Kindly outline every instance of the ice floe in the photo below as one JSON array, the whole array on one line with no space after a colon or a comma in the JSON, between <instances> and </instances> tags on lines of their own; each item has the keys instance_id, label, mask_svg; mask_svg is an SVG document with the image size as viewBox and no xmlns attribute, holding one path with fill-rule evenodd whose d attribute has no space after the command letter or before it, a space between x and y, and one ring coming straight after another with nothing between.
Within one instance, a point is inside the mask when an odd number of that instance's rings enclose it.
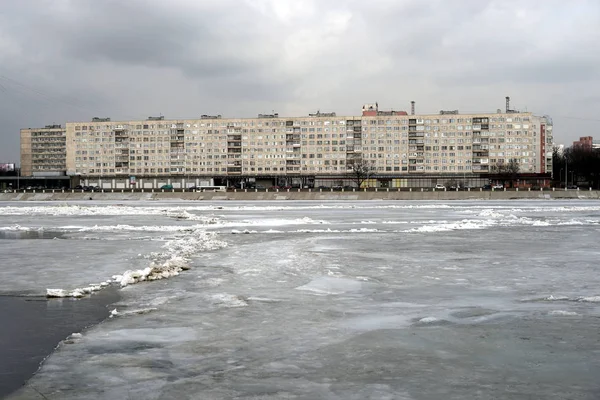
<instances>
[{"instance_id":1,"label":"ice floe","mask_svg":"<svg viewBox=\"0 0 600 400\"><path fill-rule=\"evenodd\" d=\"M62 289L46 289L47 297L81 297L99 290L112 283L117 284L123 287L141 282L164 279L179 275L181 271L189 269L189 259L200 252L218 249L227 246L226 242L217 239L216 234L197 229L189 233L180 235L166 242L162 247L163 251L153 252L143 257L151 260L150 265L143 269L125 271L123 274L113 275L110 280L82 288L77 288L69 291Z\"/></svg>"},{"instance_id":2,"label":"ice floe","mask_svg":"<svg viewBox=\"0 0 600 400\"><path fill-rule=\"evenodd\" d=\"M596 303L600 302L600 296L589 296L587 297L581 297L577 299L577 301L582 302L587 302Z\"/></svg>"},{"instance_id":3,"label":"ice floe","mask_svg":"<svg viewBox=\"0 0 600 400\"><path fill-rule=\"evenodd\" d=\"M217 294L213 294L210 299L213 304L224 307L228 308L245 307L249 305L246 300L240 296L226 293L219 293Z\"/></svg>"},{"instance_id":4,"label":"ice floe","mask_svg":"<svg viewBox=\"0 0 600 400\"><path fill-rule=\"evenodd\" d=\"M579 315L578 313L569 311L561 310L553 310L548 313L549 315L560 316L575 316Z\"/></svg>"}]
</instances>

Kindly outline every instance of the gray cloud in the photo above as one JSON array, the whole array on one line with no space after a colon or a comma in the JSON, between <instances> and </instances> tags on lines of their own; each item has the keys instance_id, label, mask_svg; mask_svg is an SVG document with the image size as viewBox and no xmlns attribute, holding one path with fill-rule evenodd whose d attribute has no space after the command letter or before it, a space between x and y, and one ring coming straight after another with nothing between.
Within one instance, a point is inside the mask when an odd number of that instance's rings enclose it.
<instances>
[{"instance_id":1,"label":"gray cloud","mask_svg":"<svg viewBox=\"0 0 600 400\"><path fill-rule=\"evenodd\" d=\"M492 111L503 106L504 96L510 95L516 105L554 116L556 140L568 143L578 136L592 134L597 102L580 100L597 98L600 81L596 67L600 61L600 4L594 0L571 2L523 0L379 0L375 2L327 0L183 0L175 1L9 0L0 13L0 162L18 156L18 128L104 116L119 118L141 118L160 113L173 118L218 113L229 116L249 116L274 110L282 114L304 114L318 109L335 111L341 114L357 114L363 102L377 101L384 108L407 109L411 100L416 100L419 112L433 112L448 108L470 111Z\"/></svg>"}]
</instances>

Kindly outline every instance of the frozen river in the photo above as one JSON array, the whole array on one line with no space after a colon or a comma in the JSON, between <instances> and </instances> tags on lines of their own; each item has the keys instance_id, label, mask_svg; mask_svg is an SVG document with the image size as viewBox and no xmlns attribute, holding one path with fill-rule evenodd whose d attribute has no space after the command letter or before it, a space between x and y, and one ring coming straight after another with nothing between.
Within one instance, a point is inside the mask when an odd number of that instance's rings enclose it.
<instances>
[{"instance_id":1,"label":"frozen river","mask_svg":"<svg viewBox=\"0 0 600 400\"><path fill-rule=\"evenodd\" d=\"M600 202L582 201L534 201L410 202L158 202L0 203L0 295L45 295L48 288L70 296L102 285L123 286L113 317L63 342L26 386L10 399L406 399L600 399ZM133 284L137 275L150 265L171 267L171 278Z\"/></svg>"}]
</instances>

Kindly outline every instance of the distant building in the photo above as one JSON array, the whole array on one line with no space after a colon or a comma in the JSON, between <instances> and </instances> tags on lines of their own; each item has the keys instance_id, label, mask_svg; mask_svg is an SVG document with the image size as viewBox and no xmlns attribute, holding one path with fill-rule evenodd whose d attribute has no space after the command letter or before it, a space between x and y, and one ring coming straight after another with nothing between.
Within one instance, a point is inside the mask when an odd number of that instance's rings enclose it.
<instances>
[{"instance_id":1,"label":"distant building","mask_svg":"<svg viewBox=\"0 0 600 400\"><path fill-rule=\"evenodd\" d=\"M65 175L66 171L66 129L59 125L48 125L43 128L34 128L20 129L20 138L21 176L54 176Z\"/></svg>"},{"instance_id":2,"label":"distant building","mask_svg":"<svg viewBox=\"0 0 600 400\"><path fill-rule=\"evenodd\" d=\"M227 118L205 115L194 119L168 120L163 117L144 120L112 121L108 118L96 118L90 122L68 122L64 128L57 126L21 130L21 160L24 175L49 174L66 174L109 187L130 187L130 177L135 176L137 187L158 187L168 181L182 188L196 182L211 180L223 183L258 180L277 183L285 182L305 185L321 181L347 178L351 164L365 160L376 170L369 185L378 187L427 186L439 179L488 179L493 173L493 166L515 160L519 163L520 173L531 176L549 174L552 170L553 123L549 117L511 110L477 114L460 114L458 110L443 111L438 114L414 114L414 102L411 107L411 115L404 111L381 111L376 103L364 105L361 116L339 116L335 113L318 113L303 117L285 117L278 114L261 114L256 118Z\"/></svg>"},{"instance_id":3,"label":"distant building","mask_svg":"<svg viewBox=\"0 0 600 400\"><path fill-rule=\"evenodd\" d=\"M579 141L574 141L573 143L573 147L575 147L582 148L587 150L591 150L593 146L593 137L591 136L586 136L584 137L580 137Z\"/></svg>"}]
</instances>

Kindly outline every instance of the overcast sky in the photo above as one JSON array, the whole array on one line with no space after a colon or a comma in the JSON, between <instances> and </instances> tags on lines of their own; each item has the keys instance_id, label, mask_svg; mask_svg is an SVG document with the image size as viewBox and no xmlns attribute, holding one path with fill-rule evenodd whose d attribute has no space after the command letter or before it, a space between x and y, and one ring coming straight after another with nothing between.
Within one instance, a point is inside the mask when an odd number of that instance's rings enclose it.
<instances>
[{"instance_id":1,"label":"overcast sky","mask_svg":"<svg viewBox=\"0 0 600 400\"><path fill-rule=\"evenodd\" d=\"M600 136L594 127L600 120L600 0L242 0L2 0L0 10L0 163L19 160L19 128L108 116L114 120L141 118L162 114L167 118L195 118L202 114L221 114L225 117L249 117L274 111L282 115L304 115L318 110L346 115L359 115L362 104L377 101L382 109L409 110L411 99L416 101L417 113L436 113L441 109L458 109L462 112L489 112L504 107L504 97L510 95L512 108L550 115L555 123L555 141L568 144L580 135Z\"/></svg>"}]
</instances>

